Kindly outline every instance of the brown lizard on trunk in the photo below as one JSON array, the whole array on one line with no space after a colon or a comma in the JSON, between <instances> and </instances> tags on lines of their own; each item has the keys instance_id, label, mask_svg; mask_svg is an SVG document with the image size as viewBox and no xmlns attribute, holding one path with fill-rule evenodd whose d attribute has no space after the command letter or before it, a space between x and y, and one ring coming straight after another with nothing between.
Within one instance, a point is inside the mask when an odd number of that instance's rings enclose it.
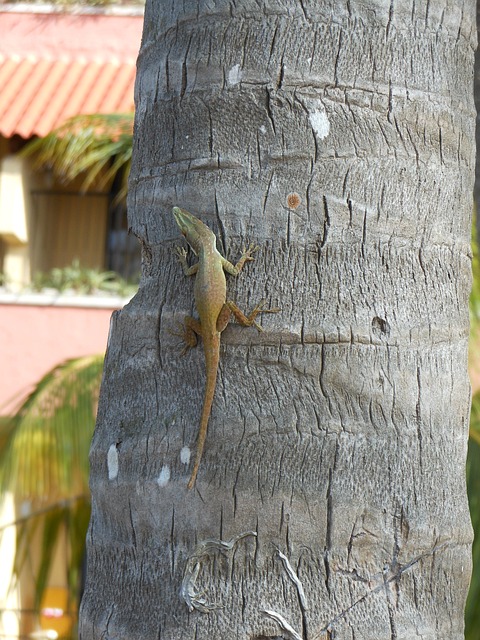
<instances>
[{"instance_id":1,"label":"brown lizard on trunk","mask_svg":"<svg viewBox=\"0 0 480 640\"><path fill-rule=\"evenodd\" d=\"M260 312L277 312L278 309L264 310L261 303L247 316L232 302L226 300L226 284L225 271L232 275L238 275L246 262L254 260L252 253L258 248L253 245L244 250L238 263L234 266L220 254L216 247L216 236L205 224L184 209L173 207L173 215L182 233L199 261L189 268L186 258L187 250L176 246L176 253L186 276L196 275L194 290L195 304L200 320L186 316L181 336L186 344L184 352L197 345L197 335L202 337L205 355L206 377L206 388L198 435L196 455L192 474L187 486L190 490L195 484L204 447L216 384L220 349L220 334L226 328L232 312L242 326L255 326L259 331L263 330L254 320Z\"/></svg>"}]
</instances>

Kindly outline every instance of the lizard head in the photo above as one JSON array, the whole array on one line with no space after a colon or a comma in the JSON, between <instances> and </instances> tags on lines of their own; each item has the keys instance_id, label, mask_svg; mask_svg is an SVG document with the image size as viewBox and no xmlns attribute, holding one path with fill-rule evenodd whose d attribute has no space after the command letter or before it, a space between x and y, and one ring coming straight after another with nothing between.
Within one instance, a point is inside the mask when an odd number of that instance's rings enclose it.
<instances>
[{"instance_id":1,"label":"lizard head","mask_svg":"<svg viewBox=\"0 0 480 640\"><path fill-rule=\"evenodd\" d=\"M173 207L173 215L182 234L194 252L198 255L202 247L204 248L212 244L214 248L216 244L216 239L215 235L204 223L184 209L177 207Z\"/></svg>"}]
</instances>

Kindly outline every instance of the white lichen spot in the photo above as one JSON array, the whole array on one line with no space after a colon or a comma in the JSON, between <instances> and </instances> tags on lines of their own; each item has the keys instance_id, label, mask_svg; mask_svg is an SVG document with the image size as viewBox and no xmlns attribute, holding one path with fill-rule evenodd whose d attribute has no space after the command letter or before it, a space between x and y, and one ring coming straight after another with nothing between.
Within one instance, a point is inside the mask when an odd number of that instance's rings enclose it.
<instances>
[{"instance_id":1,"label":"white lichen spot","mask_svg":"<svg viewBox=\"0 0 480 640\"><path fill-rule=\"evenodd\" d=\"M264 126L266 125L262 125L259 127L259 131L263 134L265 134L267 131L266 127Z\"/></svg>"},{"instance_id":2,"label":"white lichen spot","mask_svg":"<svg viewBox=\"0 0 480 640\"><path fill-rule=\"evenodd\" d=\"M161 470L159 475L157 479L157 482L160 487L163 487L167 485L170 479L171 475L170 469L168 465L164 465Z\"/></svg>"},{"instance_id":3,"label":"white lichen spot","mask_svg":"<svg viewBox=\"0 0 480 640\"><path fill-rule=\"evenodd\" d=\"M326 112L323 110L318 110L310 112L309 117L310 122L313 129L317 137L322 140L328 136L330 129L330 123L327 116Z\"/></svg>"},{"instance_id":4,"label":"white lichen spot","mask_svg":"<svg viewBox=\"0 0 480 640\"><path fill-rule=\"evenodd\" d=\"M241 81L242 75L239 64L236 64L236 65L232 67L228 73L228 84L231 85L235 85L237 84Z\"/></svg>"},{"instance_id":5,"label":"white lichen spot","mask_svg":"<svg viewBox=\"0 0 480 640\"><path fill-rule=\"evenodd\" d=\"M118 457L118 452L116 444L112 444L109 449L107 455L107 462L108 476L109 480L115 479L118 475L119 464Z\"/></svg>"},{"instance_id":6,"label":"white lichen spot","mask_svg":"<svg viewBox=\"0 0 480 640\"><path fill-rule=\"evenodd\" d=\"M183 464L188 465L190 461L191 455L191 450L186 446L185 446L181 449L180 454L180 459Z\"/></svg>"}]
</instances>

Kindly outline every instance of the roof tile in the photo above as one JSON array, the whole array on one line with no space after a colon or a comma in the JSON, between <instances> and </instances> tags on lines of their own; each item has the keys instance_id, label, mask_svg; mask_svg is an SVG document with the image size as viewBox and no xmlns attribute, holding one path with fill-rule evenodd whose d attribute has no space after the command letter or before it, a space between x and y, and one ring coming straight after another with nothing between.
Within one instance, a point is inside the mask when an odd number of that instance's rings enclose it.
<instances>
[{"instance_id":1,"label":"roof tile","mask_svg":"<svg viewBox=\"0 0 480 640\"><path fill-rule=\"evenodd\" d=\"M96 35L101 34L98 15L93 23L88 21L91 16L83 16L87 20L59 21L59 15L51 18L61 37L61 45L56 48L52 45L46 57L44 40L39 51L35 52L35 29L32 33L32 16L28 14L24 25L20 14L15 22L17 37L24 30L29 43L24 57L15 50L9 54L0 44L0 135L7 137L18 134L25 138L35 135L42 137L60 125L68 118L76 115L92 113L118 113L132 111L135 76L135 66L133 53L139 45L142 19L135 18L135 25L129 24L128 37L130 41L124 48L124 54L119 56L108 41L109 33L123 23L117 20L114 24L108 16L102 16L105 39L97 37L91 41L89 55L85 56L86 43L82 41L82 51L78 51L78 29L81 34L87 33L89 27L94 28ZM39 23L39 33L44 38L46 16L41 16ZM70 38L77 45L69 51L65 44ZM0 31L6 15L0 12ZM120 38L118 32L114 36ZM8 20L13 20L10 14Z\"/></svg>"}]
</instances>

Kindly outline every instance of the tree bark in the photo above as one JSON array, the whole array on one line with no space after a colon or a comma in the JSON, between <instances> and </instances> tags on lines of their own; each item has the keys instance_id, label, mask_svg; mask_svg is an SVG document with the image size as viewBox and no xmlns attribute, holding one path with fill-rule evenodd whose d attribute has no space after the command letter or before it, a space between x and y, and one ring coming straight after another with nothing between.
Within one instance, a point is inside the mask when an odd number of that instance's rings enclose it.
<instances>
[{"instance_id":1,"label":"tree bark","mask_svg":"<svg viewBox=\"0 0 480 640\"><path fill-rule=\"evenodd\" d=\"M463 636L463 608L469 581L471 535L464 476L469 410L467 358L471 218L474 158L473 58L476 39L474 0L391 1L365 0L188 0L172 2L148 2L138 70L136 126L129 206L131 226L143 244L143 275L139 295L113 318L96 430L91 453L92 518L88 538L88 572L80 623L82 640L210 640L431 639L460 640ZM215 230L222 250L234 261L247 241L256 241L262 249L237 279L229 278L229 296L247 310L263 299L282 313L262 317L265 333L232 325L223 333L220 370L204 455L195 489L187 491L205 383L203 353L197 348L182 359L172 330L193 308L193 283L185 279L172 251L180 238L171 213L172 204L188 209Z\"/></svg>"},{"instance_id":2,"label":"tree bark","mask_svg":"<svg viewBox=\"0 0 480 640\"><path fill-rule=\"evenodd\" d=\"M478 47L475 52L474 73L474 99L476 111L476 127L475 131L476 141L476 148L480 149L480 120L479 116L480 108L480 51ZM480 246L480 217L478 214L478 204L480 200L480 154L476 153L474 193L474 198L476 213L476 217L475 221L476 225L476 241L478 246ZM476 5L477 38L480 28L480 0L477 0Z\"/></svg>"}]
</instances>

